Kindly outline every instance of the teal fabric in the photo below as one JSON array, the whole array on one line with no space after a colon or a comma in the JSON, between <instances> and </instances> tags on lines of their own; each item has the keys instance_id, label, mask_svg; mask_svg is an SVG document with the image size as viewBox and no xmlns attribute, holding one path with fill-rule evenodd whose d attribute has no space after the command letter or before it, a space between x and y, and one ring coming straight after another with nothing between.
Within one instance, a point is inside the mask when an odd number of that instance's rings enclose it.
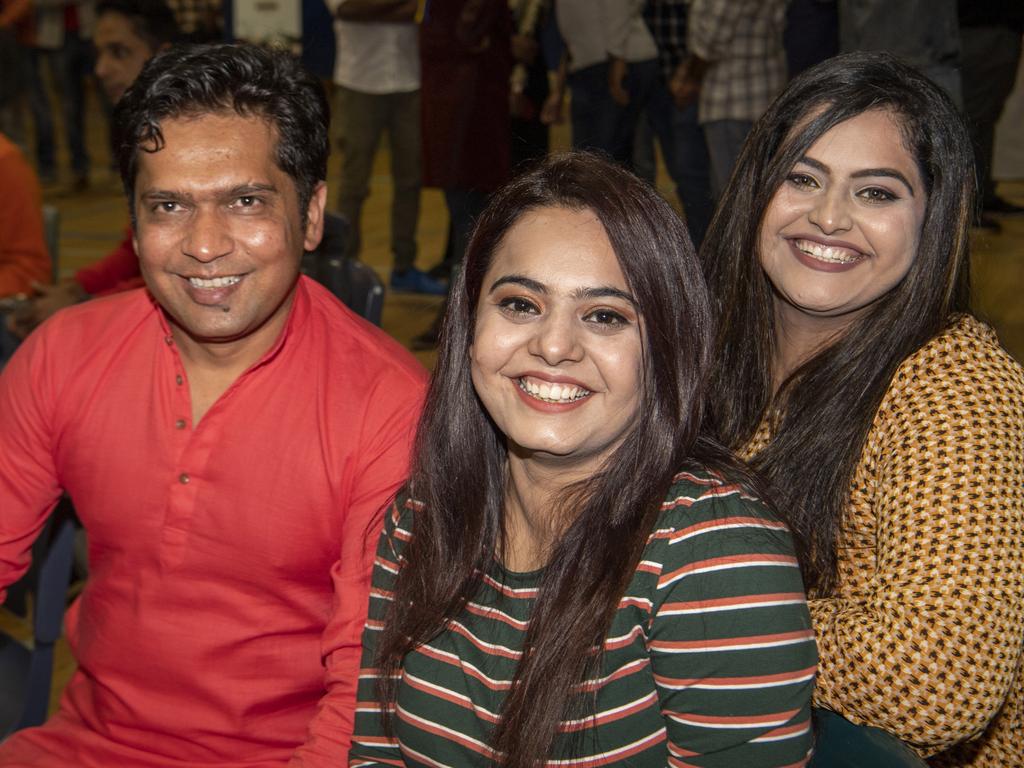
<instances>
[{"instance_id":1,"label":"teal fabric","mask_svg":"<svg viewBox=\"0 0 1024 768\"><path fill-rule=\"evenodd\" d=\"M815 750L808 768L898 768L927 768L927 763L897 737L879 728L856 725L835 713L824 709L814 709L813 714L815 733Z\"/></svg>"}]
</instances>

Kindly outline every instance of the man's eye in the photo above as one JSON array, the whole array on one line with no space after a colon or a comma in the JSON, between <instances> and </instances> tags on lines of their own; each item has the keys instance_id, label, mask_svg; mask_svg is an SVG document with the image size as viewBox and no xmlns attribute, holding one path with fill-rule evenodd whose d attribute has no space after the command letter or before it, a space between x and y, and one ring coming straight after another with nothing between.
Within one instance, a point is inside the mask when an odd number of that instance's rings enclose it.
<instances>
[{"instance_id":1,"label":"man's eye","mask_svg":"<svg viewBox=\"0 0 1024 768\"><path fill-rule=\"evenodd\" d=\"M152 206L152 210L157 213L174 213L182 209L177 202L171 201L159 201Z\"/></svg>"},{"instance_id":2,"label":"man's eye","mask_svg":"<svg viewBox=\"0 0 1024 768\"><path fill-rule=\"evenodd\" d=\"M263 202L260 197L253 195L245 195L238 197L235 201L234 206L238 208L249 209L256 208Z\"/></svg>"}]
</instances>

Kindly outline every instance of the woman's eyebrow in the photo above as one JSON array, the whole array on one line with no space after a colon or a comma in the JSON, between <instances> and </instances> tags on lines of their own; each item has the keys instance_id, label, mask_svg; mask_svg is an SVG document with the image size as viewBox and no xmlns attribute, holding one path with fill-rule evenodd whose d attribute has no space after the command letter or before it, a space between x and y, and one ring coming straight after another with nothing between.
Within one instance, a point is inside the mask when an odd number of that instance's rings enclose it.
<instances>
[{"instance_id":1,"label":"woman's eyebrow","mask_svg":"<svg viewBox=\"0 0 1024 768\"><path fill-rule=\"evenodd\" d=\"M515 274L510 274L498 278L491 286L488 293L492 293L498 288L506 284L515 284L520 285L534 292L539 293L546 294L547 290L546 286L538 281L523 275Z\"/></svg>"},{"instance_id":2,"label":"woman's eyebrow","mask_svg":"<svg viewBox=\"0 0 1024 768\"><path fill-rule=\"evenodd\" d=\"M851 178L880 177L892 178L900 182L907 190L911 197L915 196L915 190L904 174L897 170L892 168L880 167L882 168L870 168L859 170L851 174ZM800 158L799 162L809 166L827 175L831 175L832 170L827 164L806 155Z\"/></svg>"}]
</instances>

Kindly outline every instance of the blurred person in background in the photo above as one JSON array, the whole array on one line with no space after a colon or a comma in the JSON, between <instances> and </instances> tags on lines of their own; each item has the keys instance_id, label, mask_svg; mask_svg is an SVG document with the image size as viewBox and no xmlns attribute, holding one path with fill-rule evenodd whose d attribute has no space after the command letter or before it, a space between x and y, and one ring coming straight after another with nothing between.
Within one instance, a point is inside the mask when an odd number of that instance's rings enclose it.
<instances>
[{"instance_id":1,"label":"blurred person in background","mask_svg":"<svg viewBox=\"0 0 1024 768\"><path fill-rule=\"evenodd\" d=\"M17 146L0 132L0 185L4 198L0 210L0 301L20 298L32 290L34 286L47 282L51 273L51 258L45 243L42 215L40 186L35 172L26 160ZM17 339L11 335L4 322L0 328L0 367L4 366L17 344ZM7 319L0 314L0 323Z\"/></svg>"},{"instance_id":2,"label":"blurred person in background","mask_svg":"<svg viewBox=\"0 0 1024 768\"><path fill-rule=\"evenodd\" d=\"M78 193L89 187L90 161L87 146L85 116L86 107L87 79L92 75L95 61L92 39L95 21L95 0L35 0L36 20L35 44L38 55L47 63L55 82L64 124L64 131L71 162L72 179L71 190ZM40 144L40 173L48 178L56 172L52 144L52 132L46 132L44 112L40 112L37 121L37 137ZM32 87L43 91L34 96L34 102L49 112L49 102L41 77L35 77ZM44 146L44 142L50 142L51 146Z\"/></svg>"},{"instance_id":3,"label":"blurred person in background","mask_svg":"<svg viewBox=\"0 0 1024 768\"><path fill-rule=\"evenodd\" d=\"M710 158L712 196L717 200L725 187L744 141L752 126L786 83L786 60L782 34L787 0L691 0L687 28L688 57L679 65L670 86L677 104L681 109L696 99L700 124L703 128Z\"/></svg>"},{"instance_id":4,"label":"blurred person in background","mask_svg":"<svg viewBox=\"0 0 1024 768\"><path fill-rule=\"evenodd\" d=\"M174 16L164 0L102 0L97 7L97 18L94 42L97 52L96 74L110 101L116 104L131 85L149 59L175 42L179 35ZM133 242L133 231L128 227L124 238L112 252L98 262L78 270L73 277L61 279L56 285L35 284L28 303L12 319L12 330L19 336L23 337L58 310L89 298L140 286L142 282Z\"/></svg>"},{"instance_id":5,"label":"blurred person in background","mask_svg":"<svg viewBox=\"0 0 1024 768\"><path fill-rule=\"evenodd\" d=\"M419 218L421 186L420 60L416 19L418 0L330 0L330 7L334 9L337 44L334 81L337 88L342 162L337 209L351 224L344 254L346 258L358 258L361 249L362 207L370 192L370 179L381 136L388 136L392 187L390 218L390 243L393 261L389 284L392 290L444 295L447 286L416 267L417 248L416 231Z\"/></svg>"},{"instance_id":6,"label":"blurred person in background","mask_svg":"<svg viewBox=\"0 0 1024 768\"><path fill-rule=\"evenodd\" d=\"M975 153L975 165L982 213L977 223L990 229L1000 229L999 221L992 217L1024 214L1024 207L998 196L992 174L995 128L1008 98L1014 87L1020 61L1024 28L1024 3L1001 0L959 0L958 5L961 47L961 74L964 105Z\"/></svg>"}]
</instances>

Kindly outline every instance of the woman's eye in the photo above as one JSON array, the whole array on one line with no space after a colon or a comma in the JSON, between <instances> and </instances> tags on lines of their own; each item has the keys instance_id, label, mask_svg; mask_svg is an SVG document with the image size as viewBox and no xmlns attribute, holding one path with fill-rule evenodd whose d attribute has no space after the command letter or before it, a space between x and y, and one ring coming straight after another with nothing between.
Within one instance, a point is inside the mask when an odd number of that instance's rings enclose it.
<instances>
[{"instance_id":1,"label":"woman's eye","mask_svg":"<svg viewBox=\"0 0 1024 768\"><path fill-rule=\"evenodd\" d=\"M811 176L807 174L798 172L793 172L787 176L787 181L797 187L812 187L817 186L815 179Z\"/></svg>"},{"instance_id":2,"label":"woman's eye","mask_svg":"<svg viewBox=\"0 0 1024 768\"><path fill-rule=\"evenodd\" d=\"M536 314L539 310L533 303L521 297L510 297L499 301L499 307L511 314Z\"/></svg>"},{"instance_id":3,"label":"woman's eye","mask_svg":"<svg viewBox=\"0 0 1024 768\"><path fill-rule=\"evenodd\" d=\"M613 327L623 326L630 323L621 313L608 309L597 309L586 315L584 319L589 322L604 326Z\"/></svg>"},{"instance_id":4,"label":"woman's eye","mask_svg":"<svg viewBox=\"0 0 1024 768\"><path fill-rule=\"evenodd\" d=\"M897 199L897 196L891 192L882 188L872 187L859 191L859 196L870 202L888 202Z\"/></svg>"}]
</instances>

